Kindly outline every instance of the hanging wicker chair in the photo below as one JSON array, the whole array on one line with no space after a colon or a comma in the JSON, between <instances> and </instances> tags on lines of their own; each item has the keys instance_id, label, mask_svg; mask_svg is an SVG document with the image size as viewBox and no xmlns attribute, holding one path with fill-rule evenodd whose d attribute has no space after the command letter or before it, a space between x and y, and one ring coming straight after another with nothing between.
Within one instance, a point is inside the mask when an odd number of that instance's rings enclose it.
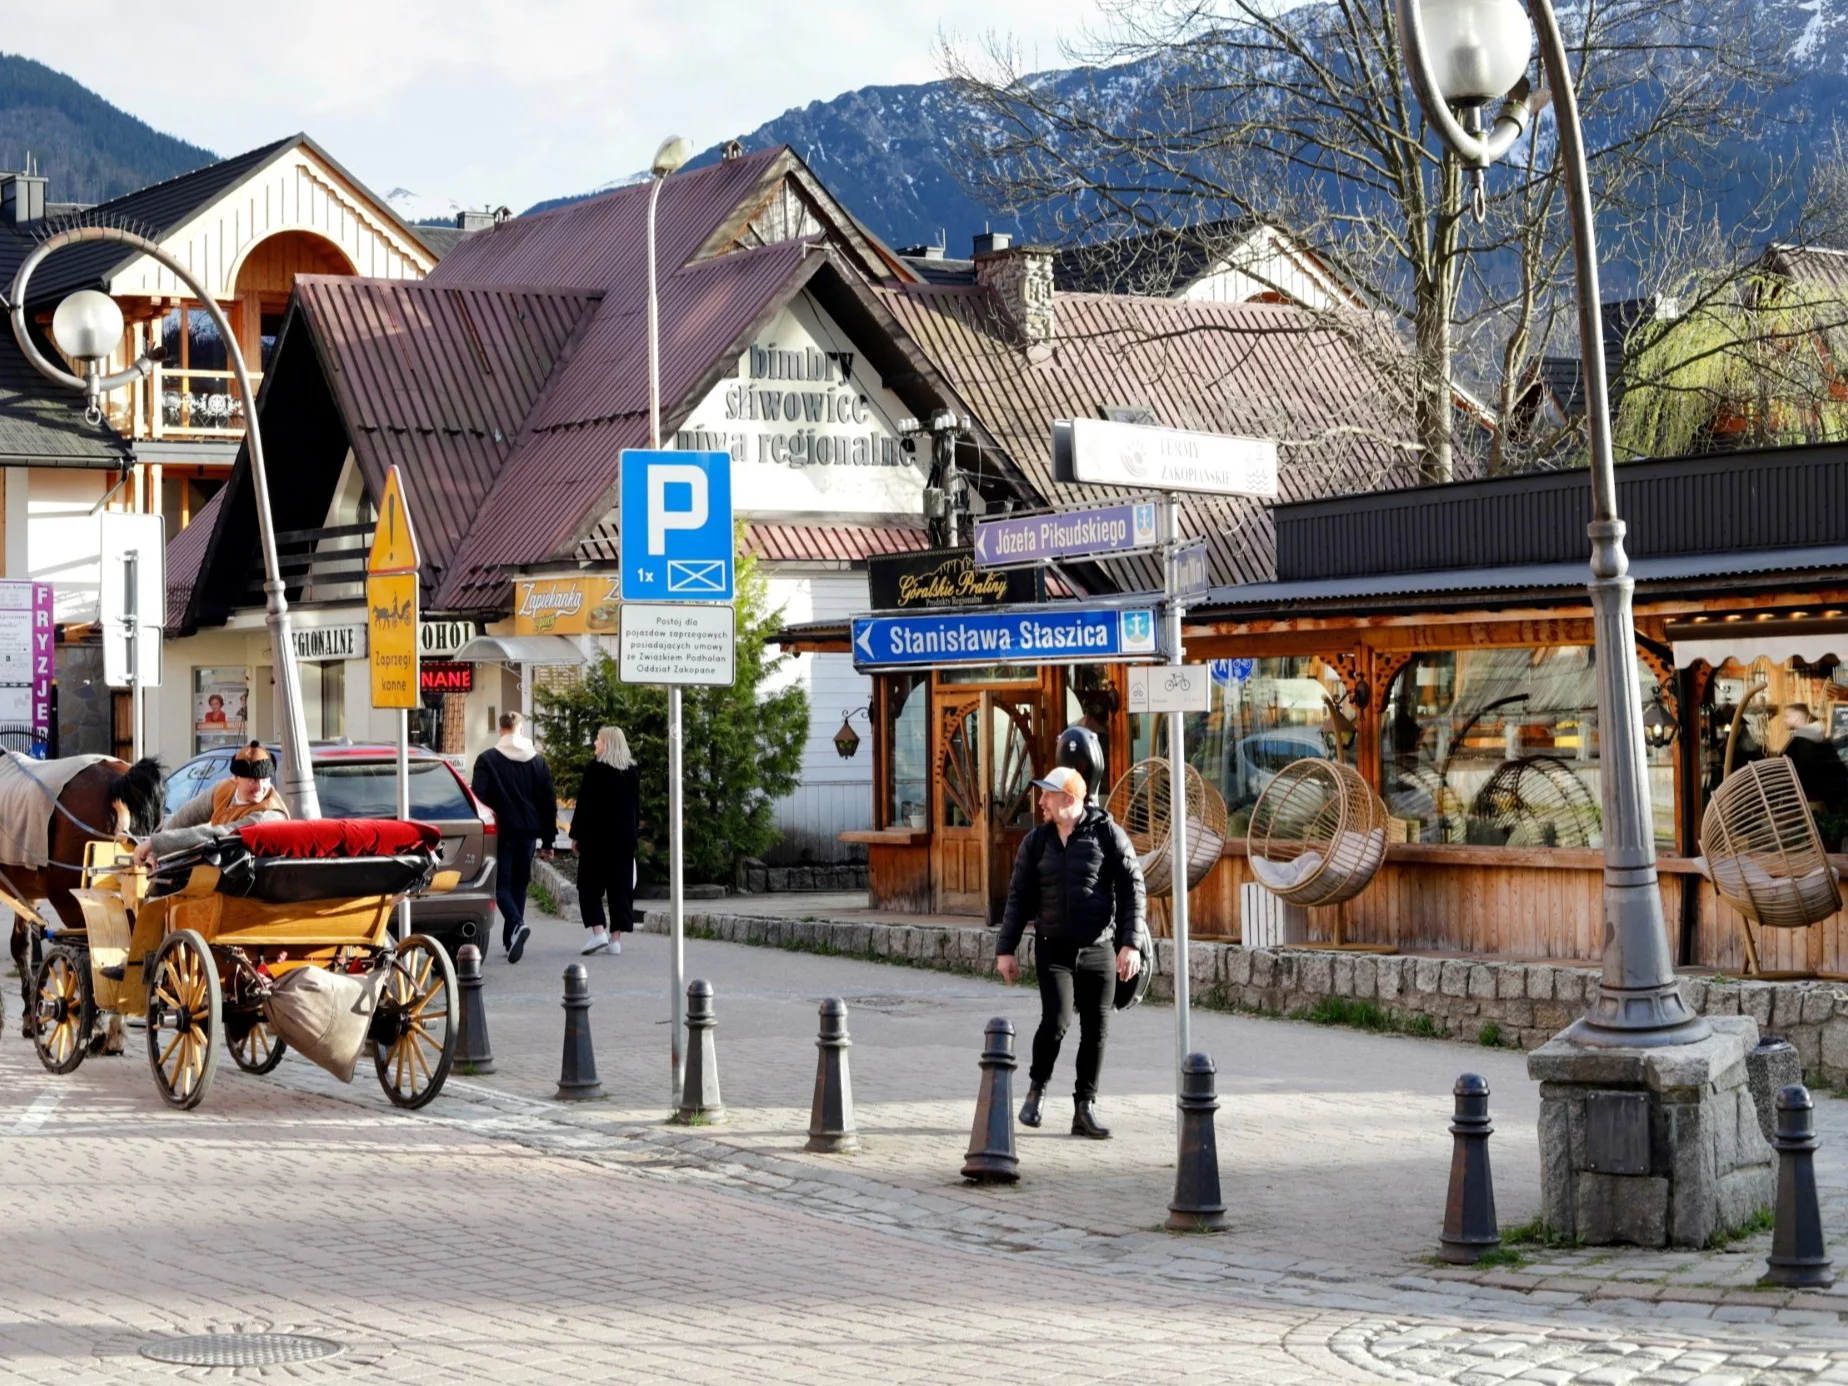
<instances>
[{"instance_id":1,"label":"hanging wicker chair","mask_svg":"<svg viewBox=\"0 0 1848 1386\"><path fill-rule=\"evenodd\" d=\"M1772 928L1805 928L1840 911L1843 899L1792 761L1780 755L1749 763L1731 773L1711 797L1703 817L1700 844L1716 890L1749 921ZM1757 970L1756 950L1748 928L1747 940L1753 972Z\"/></svg>"},{"instance_id":2,"label":"hanging wicker chair","mask_svg":"<svg viewBox=\"0 0 1848 1386\"><path fill-rule=\"evenodd\" d=\"M1599 844L1600 809L1570 765L1549 755L1510 759L1497 767L1472 801L1465 828L1490 839L1485 846L1588 848Z\"/></svg>"},{"instance_id":3,"label":"hanging wicker chair","mask_svg":"<svg viewBox=\"0 0 1848 1386\"><path fill-rule=\"evenodd\" d=\"M1353 767L1320 758L1304 758L1286 765L1264 789L1253 809L1248 834L1249 860L1256 879L1280 899L1302 906L1338 905L1358 895L1377 873L1385 857L1387 816L1386 805Z\"/></svg>"},{"instance_id":4,"label":"hanging wicker chair","mask_svg":"<svg viewBox=\"0 0 1848 1386\"><path fill-rule=\"evenodd\" d=\"M1138 855L1148 896L1152 899L1173 894L1174 858L1171 827L1170 764L1166 758L1139 761L1118 781L1109 794L1105 809L1124 829ZM1190 765L1186 773L1186 877L1189 890L1198 885L1221 857L1226 840L1227 810L1222 796Z\"/></svg>"}]
</instances>

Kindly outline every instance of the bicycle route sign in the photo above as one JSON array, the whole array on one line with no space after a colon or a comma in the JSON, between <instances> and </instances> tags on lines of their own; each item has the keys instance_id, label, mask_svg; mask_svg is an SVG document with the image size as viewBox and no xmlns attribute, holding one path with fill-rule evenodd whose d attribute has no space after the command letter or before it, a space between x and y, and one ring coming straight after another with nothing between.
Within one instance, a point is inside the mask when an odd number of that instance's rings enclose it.
<instances>
[{"instance_id":1,"label":"bicycle route sign","mask_svg":"<svg viewBox=\"0 0 1848 1386\"><path fill-rule=\"evenodd\" d=\"M1207 665L1154 665L1134 667L1129 670L1127 709L1130 713L1205 712L1210 711L1212 679Z\"/></svg>"}]
</instances>

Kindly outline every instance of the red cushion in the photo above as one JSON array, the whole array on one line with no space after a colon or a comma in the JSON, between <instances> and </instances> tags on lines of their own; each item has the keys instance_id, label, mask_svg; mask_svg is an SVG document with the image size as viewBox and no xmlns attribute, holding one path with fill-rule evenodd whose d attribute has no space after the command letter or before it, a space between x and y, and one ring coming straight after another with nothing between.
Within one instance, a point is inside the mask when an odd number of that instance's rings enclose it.
<instances>
[{"instance_id":1,"label":"red cushion","mask_svg":"<svg viewBox=\"0 0 1848 1386\"><path fill-rule=\"evenodd\" d=\"M303 858L391 856L418 851L433 851L441 841L439 828L418 822L384 819L323 819L278 821L247 825L236 832L253 855L262 857Z\"/></svg>"}]
</instances>

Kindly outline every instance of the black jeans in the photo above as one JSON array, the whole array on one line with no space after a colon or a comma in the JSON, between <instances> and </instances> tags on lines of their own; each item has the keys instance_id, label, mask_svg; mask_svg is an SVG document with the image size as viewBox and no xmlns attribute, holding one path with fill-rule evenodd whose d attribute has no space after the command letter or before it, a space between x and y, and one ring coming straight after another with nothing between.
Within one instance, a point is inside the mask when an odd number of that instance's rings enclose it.
<instances>
[{"instance_id":1,"label":"black jeans","mask_svg":"<svg viewBox=\"0 0 1848 1386\"><path fill-rule=\"evenodd\" d=\"M634 860L631 854L620 851L600 851L594 847L588 852L581 850L578 857L578 889L583 921L585 928L606 928L619 932L632 930ZM610 916L605 920L604 901L607 896Z\"/></svg>"},{"instance_id":2,"label":"black jeans","mask_svg":"<svg viewBox=\"0 0 1848 1386\"><path fill-rule=\"evenodd\" d=\"M498 837L498 856L496 878L496 897L502 918L502 939L504 947L509 945L514 931L523 921L533 859L539 840L538 835L503 832Z\"/></svg>"},{"instance_id":3,"label":"black jeans","mask_svg":"<svg viewBox=\"0 0 1848 1386\"><path fill-rule=\"evenodd\" d=\"M1043 1087L1049 1084L1064 1036L1076 1014L1080 1027L1075 1098L1081 1101L1095 1099L1115 992L1115 954L1110 940L1083 947L1055 940L1038 940L1035 949L1035 963L1042 1003L1042 1018L1033 1040L1030 1082Z\"/></svg>"}]
</instances>

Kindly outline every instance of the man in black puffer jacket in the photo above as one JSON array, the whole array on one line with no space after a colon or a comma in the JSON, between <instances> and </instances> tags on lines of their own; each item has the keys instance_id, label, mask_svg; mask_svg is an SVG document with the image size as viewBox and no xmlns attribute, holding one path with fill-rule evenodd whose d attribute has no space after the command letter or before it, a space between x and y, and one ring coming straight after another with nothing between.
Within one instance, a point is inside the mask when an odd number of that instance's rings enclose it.
<instances>
[{"instance_id":1,"label":"man in black puffer jacket","mask_svg":"<svg viewBox=\"0 0 1848 1386\"><path fill-rule=\"evenodd\" d=\"M1117 979L1131 980L1141 968L1138 937L1145 932L1145 889L1137 856L1125 832L1099 806L1087 804L1085 779L1075 770L1060 766L1033 784L1042 790L1040 813L1046 821L1028 833L1017 856L997 946L996 970L1010 986L1021 973L1015 953L1028 919L1036 923L1035 961L1042 1001L1042 1018L1033 1042L1029 1092L1019 1114L1023 1125L1039 1127L1041 1099L1075 1012L1081 1028L1072 1134L1107 1139L1110 1132L1097 1121L1093 1108Z\"/></svg>"}]
</instances>

